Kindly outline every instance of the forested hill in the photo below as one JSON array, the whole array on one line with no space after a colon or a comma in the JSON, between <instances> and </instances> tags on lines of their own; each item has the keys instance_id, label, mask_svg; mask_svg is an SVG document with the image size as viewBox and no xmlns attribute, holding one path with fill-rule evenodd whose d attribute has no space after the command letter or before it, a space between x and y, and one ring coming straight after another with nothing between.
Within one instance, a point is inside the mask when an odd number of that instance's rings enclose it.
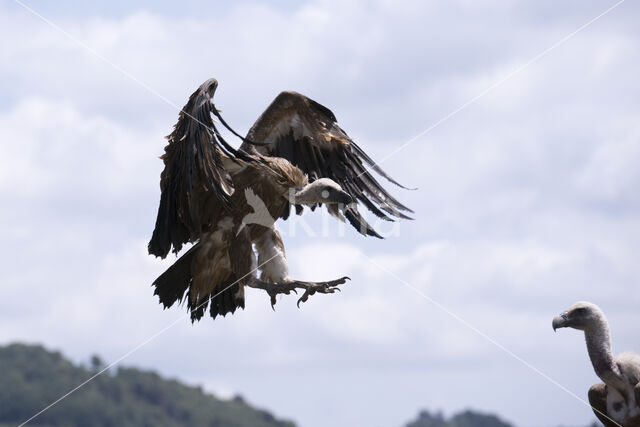
<instances>
[{"instance_id":1,"label":"forested hill","mask_svg":"<svg viewBox=\"0 0 640 427\"><path fill-rule=\"evenodd\" d=\"M155 373L131 368L120 368L115 373L101 375L73 394L42 414L29 424L35 426L74 426L93 427L116 426L120 427L135 426L173 427L194 426L225 427L293 427L294 423L277 419L269 412L253 408L240 399L222 400L195 387L190 387L173 380L164 379ZM16 426L94 374L92 369L75 365L56 352L50 352L39 346L12 344L0 348L0 426ZM101 362L95 357L94 363L96 370Z\"/></svg>"},{"instance_id":2,"label":"forested hill","mask_svg":"<svg viewBox=\"0 0 640 427\"><path fill-rule=\"evenodd\" d=\"M407 424L406 427L512 427L514 426L504 421L493 415L479 413L468 410L457 414L446 420L441 414L433 415L426 411L422 411L415 420Z\"/></svg>"}]
</instances>

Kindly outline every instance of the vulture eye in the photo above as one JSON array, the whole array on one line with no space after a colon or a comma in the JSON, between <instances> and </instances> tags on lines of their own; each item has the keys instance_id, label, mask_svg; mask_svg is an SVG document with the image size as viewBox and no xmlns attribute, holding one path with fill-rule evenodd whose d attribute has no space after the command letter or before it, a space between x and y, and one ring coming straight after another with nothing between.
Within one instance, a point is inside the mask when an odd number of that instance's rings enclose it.
<instances>
[{"instance_id":1,"label":"vulture eye","mask_svg":"<svg viewBox=\"0 0 640 427\"><path fill-rule=\"evenodd\" d=\"M327 199L329 196L329 191L327 190L323 190L321 194L324 199Z\"/></svg>"},{"instance_id":2,"label":"vulture eye","mask_svg":"<svg viewBox=\"0 0 640 427\"><path fill-rule=\"evenodd\" d=\"M575 315L576 314L581 315L586 313L587 309L583 307L581 307L574 310Z\"/></svg>"}]
</instances>

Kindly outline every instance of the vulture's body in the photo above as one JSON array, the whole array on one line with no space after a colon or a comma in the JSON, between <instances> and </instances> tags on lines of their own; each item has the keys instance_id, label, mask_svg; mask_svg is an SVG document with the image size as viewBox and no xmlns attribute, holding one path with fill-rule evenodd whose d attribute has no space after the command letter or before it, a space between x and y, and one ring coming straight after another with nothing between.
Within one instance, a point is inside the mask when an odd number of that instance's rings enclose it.
<instances>
[{"instance_id":1,"label":"vulture's body","mask_svg":"<svg viewBox=\"0 0 640 427\"><path fill-rule=\"evenodd\" d=\"M155 291L166 308L185 298L193 320L199 320L208 308L212 317L226 314L244 306L244 286L266 289L274 305L276 294L303 289L302 302L315 293L333 293L347 278L324 282L303 282L289 278L283 241L274 225L276 218L288 218L291 204L300 213L305 205L313 209L320 204L326 205L330 213L340 219L345 218L362 234L380 237L358 212L358 201L379 217L388 220L408 217L400 211L411 211L386 192L367 170L367 166L391 180L347 135L338 125L332 112L309 98L294 92L282 92L253 125L239 150L232 148L220 135L211 117L213 113L227 126L211 102L218 83L210 78L194 92L181 113L162 156L165 166L161 176L161 197L156 224L149 246L150 254L164 258L172 249L176 253L187 243L195 244L154 282Z\"/></svg>"},{"instance_id":2,"label":"vulture's body","mask_svg":"<svg viewBox=\"0 0 640 427\"><path fill-rule=\"evenodd\" d=\"M588 392L589 401L598 419L608 426L640 427L640 355L632 352L625 352L615 356L612 352L609 326L605 316L597 305L586 302L578 302L553 319L553 329L570 327L584 331L589 356L596 374L604 383L594 385Z\"/></svg>"}]
</instances>

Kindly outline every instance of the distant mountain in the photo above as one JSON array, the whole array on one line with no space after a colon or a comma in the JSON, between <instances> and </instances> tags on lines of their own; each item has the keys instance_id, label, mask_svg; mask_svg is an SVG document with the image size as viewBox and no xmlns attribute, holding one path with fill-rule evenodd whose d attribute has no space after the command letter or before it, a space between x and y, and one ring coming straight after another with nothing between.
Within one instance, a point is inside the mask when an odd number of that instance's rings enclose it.
<instances>
[{"instance_id":1,"label":"distant mountain","mask_svg":"<svg viewBox=\"0 0 640 427\"><path fill-rule=\"evenodd\" d=\"M407 424L406 427L513 427L513 425L504 421L493 415L479 413L469 410L457 414L446 420L440 412L432 416L428 411L419 412L417 419Z\"/></svg>"},{"instance_id":2,"label":"distant mountain","mask_svg":"<svg viewBox=\"0 0 640 427\"><path fill-rule=\"evenodd\" d=\"M505 421L494 415L477 412L470 410L463 411L456 414L447 419L439 412L433 415L424 409L418 415L417 419L406 424L405 427L514 427L514 425ZM602 427L599 423L595 421L587 427Z\"/></svg>"},{"instance_id":3,"label":"distant mountain","mask_svg":"<svg viewBox=\"0 0 640 427\"><path fill-rule=\"evenodd\" d=\"M132 368L120 368L115 373L102 375L90 382L78 392L71 395L37 417L28 425L44 427L63 426L68 427L130 427L150 426L157 427L201 426L215 427L295 427L294 423L277 419L269 412L253 408L240 398L221 400L197 387L190 387L173 380L164 379L155 373ZM40 346L14 344L0 347L0 427L18 425L93 375L102 363L97 357L92 358L93 369L78 366L63 357L60 353L48 351Z\"/></svg>"}]
</instances>

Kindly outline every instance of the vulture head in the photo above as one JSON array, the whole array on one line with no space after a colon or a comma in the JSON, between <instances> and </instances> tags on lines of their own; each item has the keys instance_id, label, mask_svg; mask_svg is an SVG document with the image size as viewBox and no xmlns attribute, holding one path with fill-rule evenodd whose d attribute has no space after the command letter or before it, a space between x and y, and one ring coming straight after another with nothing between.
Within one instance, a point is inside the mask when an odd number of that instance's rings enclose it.
<instances>
[{"instance_id":1,"label":"vulture head","mask_svg":"<svg viewBox=\"0 0 640 427\"><path fill-rule=\"evenodd\" d=\"M553 319L552 324L554 331L557 329L569 327L580 330L585 331L592 327L601 323L603 318L603 314L599 307L592 303L580 301L574 304L565 311L560 314Z\"/></svg>"},{"instance_id":2,"label":"vulture head","mask_svg":"<svg viewBox=\"0 0 640 427\"><path fill-rule=\"evenodd\" d=\"M317 204L336 205L341 204L346 206L353 202L352 198L348 193L343 190L341 186L334 181L328 178L319 178L297 191L293 193L291 203L299 205L313 205Z\"/></svg>"}]
</instances>

